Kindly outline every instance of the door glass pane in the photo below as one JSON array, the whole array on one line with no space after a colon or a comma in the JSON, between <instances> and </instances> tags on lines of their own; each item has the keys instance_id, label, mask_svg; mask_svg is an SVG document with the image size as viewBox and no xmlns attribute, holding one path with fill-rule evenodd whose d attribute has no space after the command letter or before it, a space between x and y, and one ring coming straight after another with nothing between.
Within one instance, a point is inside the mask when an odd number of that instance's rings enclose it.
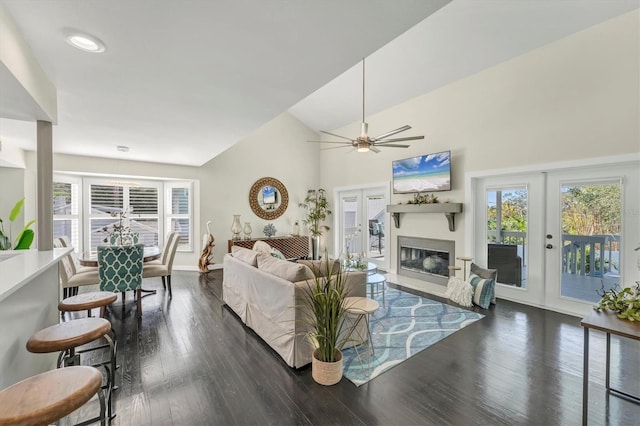
<instances>
[{"instance_id":1,"label":"door glass pane","mask_svg":"<svg viewBox=\"0 0 640 426\"><path fill-rule=\"evenodd\" d=\"M343 216L342 220L343 226L343 252L346 256L347 253L356 254L362 252L361 248L358 221L359 215L357 197L342 198L342 212Z\"/></svg>"},{"instance_id":2,"label":"door glass pane","mask_svg":"<svg viewBox=\"0 0 640 426\"><path fill-rule=\"evenodd\" d=\"M619 183L605 183L601 184L566 184L561 186L562 256L561 263L562 267L561 296L592 302L597 302L600 298L599 291L615 288L619 282L620 272L621 196L621 188Z\"/></svg>"},{"instance_id":3,"label":"door glass pane","mask_svg":"<svg viewBox=\"0 0 640 426\"><path fill-rule=\"evenodd\" d=\"M518 287L526 288L526 267L528 219L528 192L526 188L505 188L487 191L487 256L489 269L497 269L497 281L502 284Z\"/></svg>"},{"instance_id":4,"label":"door glass pane","mask_svg":"<svg viewBox=\"0 0 640 426\"><path fill-rule=\"evenodd\" d=\"M366 243L367 250L366 257L371 258L376 258L380 260L383 260L385 252L385 232L385 221L386 199L382 196L368 196L366 202L368 232L367 230Z\"/></svg>"}]
</instances>

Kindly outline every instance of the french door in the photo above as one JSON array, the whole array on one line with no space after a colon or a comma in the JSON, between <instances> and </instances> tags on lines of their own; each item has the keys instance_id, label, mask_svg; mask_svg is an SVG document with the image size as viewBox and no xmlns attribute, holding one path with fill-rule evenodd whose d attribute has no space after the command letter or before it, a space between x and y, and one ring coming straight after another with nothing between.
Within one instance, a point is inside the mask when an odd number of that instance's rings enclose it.
<instances>
[{"instance_id":1,"label":"french door","mask_svg":"<svg viewBox=\"0 0 640 426\"><path fill-rule=\"evenodd\" d=\"M499 270L496 291L498 297L583 316L599 299L601 292L631 282L637 274L633 267L633 248L640 233L638 217L640 203L637 189L640 183L637 165L606 166L490 177L477 179L475 187L473 245L476 263Z\"/></svg>"},{"instance_id":2,"label":"french door","mask_svg":"<svg viewBox=\"0 0 640 426\"><path fill-rule=\"evenodd\" d=\"M584 173L569 171L550 173L547 179L547 227L545 233L545 259L546 305L557 310L584 313L599 300L603 291L631 285L638 276L633 259L634 248L640 234L640 225L638 215L640 204L638 190L640 183L638 166L601 168Z\"/></svg>"},{"instance_id":3,"label":"french door","mask_svg":"<svg viewBox=\"0 0 640 426\"><path fill-rule=\"evenodd\" d=\"M386 207L388 203L388 188L380 186L355 189L337 190L338 210L336 217L337 238L335 242L335 253L342 258L348 255L353 256L359 256L383 269L387 269L388 262L386 238L387 232L387 218Z\"/></svg>"}]
</instances>

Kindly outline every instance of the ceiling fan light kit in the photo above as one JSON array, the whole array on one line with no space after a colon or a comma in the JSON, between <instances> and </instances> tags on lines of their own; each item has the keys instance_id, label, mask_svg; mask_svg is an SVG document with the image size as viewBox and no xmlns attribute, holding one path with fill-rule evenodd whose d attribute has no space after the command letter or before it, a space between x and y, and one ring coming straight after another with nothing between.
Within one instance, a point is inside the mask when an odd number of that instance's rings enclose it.
<instances>
[{"instance_id":1,"label":"ceiling fan light kit","mask_svg":"<svg viewBox=\"0 0 640 426\"><path fill-rule=\"evenodd\" d=\"M372 151L379 154L380 150L376 147L409 148L409 145L399 144L391 144L395 142L424 139L424 136L417 136L388 139L389 137L401 132L411 129L411 126L406 125L373 138L368 137L368 123L365 122L365 61L363 58L362 63L362 114L361 131L360 136L354 139L320 130L320 132L326 134L349 141L350 142L324 141L307 141L313 143L329 143L343 145L338 147L326 148L322 148L323 150L330 149L348 147L356 148L357 152L367 152Z\"/></svg>"}]
</instances>

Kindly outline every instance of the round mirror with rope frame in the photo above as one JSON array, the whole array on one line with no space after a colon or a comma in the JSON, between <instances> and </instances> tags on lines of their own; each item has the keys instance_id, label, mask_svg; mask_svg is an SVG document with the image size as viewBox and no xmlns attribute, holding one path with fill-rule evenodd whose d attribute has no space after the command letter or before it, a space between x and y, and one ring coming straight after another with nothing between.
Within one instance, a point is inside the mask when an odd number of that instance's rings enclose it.
<instances>
[{"instance_id":1,"label":"round mirror with rope frame","mask_svg":"<svg viewBox=\"0 0 640 426\"><path fill-rule=\"evenodd\" d=\"M257 180L252 186L249 193L249 203L254 214L263 219L272 220L277 218L284 214L288 206L288 194L284 185L277 179L270 177L265 177Z\"/></svg>"}]
</instances>

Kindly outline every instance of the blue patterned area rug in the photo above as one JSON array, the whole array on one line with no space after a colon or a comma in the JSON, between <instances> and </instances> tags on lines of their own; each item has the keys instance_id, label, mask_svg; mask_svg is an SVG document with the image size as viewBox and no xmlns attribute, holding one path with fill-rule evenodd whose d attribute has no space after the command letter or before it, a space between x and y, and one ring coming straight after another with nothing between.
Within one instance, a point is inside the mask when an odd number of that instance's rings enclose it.
<instances>
[{"instance_id":1,"label":"blue patterned area rug","mask_svg":"<svg viewBox=\"0 0 640 426\"><path fill-rule=\"evenodd\" d=\"M359 358L355 348L343 349L344 376L357 386L364 384L416 354L466 326L484 317L484 315L461 308L445 304L389 287L385 294L385 304L382 303L382 294L376 295L375 299L380 305L379 309L370 315L370 326L374 351L374 355L367 354L366 345L358 346Z\"/></svg>"}]
</instances>

